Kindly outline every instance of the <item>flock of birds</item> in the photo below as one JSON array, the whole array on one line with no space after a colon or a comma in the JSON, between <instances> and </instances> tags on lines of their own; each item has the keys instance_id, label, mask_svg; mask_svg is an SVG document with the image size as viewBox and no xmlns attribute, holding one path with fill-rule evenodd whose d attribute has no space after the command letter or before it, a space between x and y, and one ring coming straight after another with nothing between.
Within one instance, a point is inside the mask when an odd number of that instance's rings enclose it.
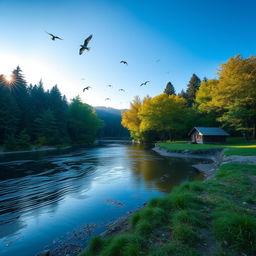
<instances>
[{"instance_id":1,"label":"flock of birds","mask_svg":"<svg viewBox=\"0 0 256 256\"><path fill-rule=\"evenodd\" d=\"M89 51L92 48L88 47L88 45L91 40L93 36L92 34L85 39L82 45L80 45L79 54L80 55L82 55L85 50ZM46 31L45 31L47 34L51 36L51 40L55 41L56 39L60 40L64 40L58 36L55 35ZM87 86L83 88L83 92L92 88L91 86ZM121 60L120 63L128 66L128 62L124 60ZM142 83L141 82L140 86L146 85L151 81L146 81ZM124 92L126 91L122 88L120 88L119 90L120 92ZM112 99L108 98L105 98L105 101L109 101ZM107 87L113 87L110 83ZM159 59L155 62L159 62L161 60ZM82 80L85 80L83 77Z\"/></svg>"}]
</instances>

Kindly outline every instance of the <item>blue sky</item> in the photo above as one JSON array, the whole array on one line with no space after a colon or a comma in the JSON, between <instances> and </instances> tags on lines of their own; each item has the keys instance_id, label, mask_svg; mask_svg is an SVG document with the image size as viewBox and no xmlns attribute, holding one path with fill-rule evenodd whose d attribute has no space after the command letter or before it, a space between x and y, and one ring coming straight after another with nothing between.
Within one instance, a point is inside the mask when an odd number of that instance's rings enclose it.
<instances>
[{"instance_id":1,"label":"blue sky","mask_svg":"<svg viewBox=\"0 0 256 256\"><path fill-rule=\"evenodd\" d=\"M69 100L79 94L84 101L94 106L104 105L119 108L126 108L135 95L143 97L147 95L154 96L162 92L167 82L171 81L175 87L177 92L185 88L192 74L195 73L201 78L205 77L212 78L216 77L216 70L218 66L229 58L239 53L246 57L255 54L256 46L255 20L256 1L252 0L184 0L170 1L117 0L51 1L0 0L0 27L2 34L0 40L0 73L9 74L18 64L22 68L28 82L33 84L42 79L47 89L56 84ZM89 34L93 34L93 38L90 43L91 51L79 56L78 52L79 46ZM51 41L45 30L64 38L64 41ZM146 80L150 80L150 84L144 87L138 85ZM82 89L88 85L93 88L83 94ZM120 64L120 60L127 60L128 66ZM124 88L126 92L118 92L119 88ZM112 84L114 88L108 88L107 84ZM104 101L107 97L111 98L110 102Z\"/></svg>"}]
</instances>

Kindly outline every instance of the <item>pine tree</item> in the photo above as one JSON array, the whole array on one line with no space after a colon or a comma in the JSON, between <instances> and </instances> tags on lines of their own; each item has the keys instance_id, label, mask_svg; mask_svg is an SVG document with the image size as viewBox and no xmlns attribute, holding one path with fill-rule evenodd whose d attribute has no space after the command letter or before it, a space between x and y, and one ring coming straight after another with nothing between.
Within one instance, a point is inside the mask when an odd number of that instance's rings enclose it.
<instances>
[{"instance_id":1,"label":"pine tree","mask_svg":"<svg viewBox=\"0 0 256 256\"><path fill-rule=\"evenodd\" d=\"M197 75L195 74L193 74L188 84L186 94L187 92L188 98L187 97L188 101L188 105L191 106L192 106L192 105L195 101L196 93L198 90L200 86L201 81Z\"/></svg>"},{"instance_id":2,"label":"pine tree","mask_svg":"<svg viewBox=\"0 0 256 256\"><path fill-rule=\"evenodd\" d=\"M43 137L47 145L48 144L54 144L58 143L57 128L56 121L52 111L49 109L47 110L42 112L39 116L34 122L35 133L37 134L37 139L42 138Z\"/></svg>"},{"instance_id":3,"label":"pine tree","mask_svg":"<svg viewBox=\"0 0 256 256\"><path fill-rule=\"evenodd\" d=\"M49 108L52 111L55 118L57 127L58 135L61 138L63 138L67 136L67 128L66 130L67 122L67 115L68 105L65 97L62 96L60 91L57 86L56 84L50 91L49 94Z\"/></svg>"},{"instance_id":4,"label":"pine tree","mask_svg":"<svg viewBox=\"0 0 256 256\"><path fill-rule=\"evenodd\" d=\"M188 99L188 94L182 89L180 93L179 92L178 96L183 98L185 99Z\"/></svg>"},{"instance_id":5,"label":"pine tree","mask_svg":"<svg viewBox=\"0 0 256 256\"><path fill-rule=\"evenodd\" d=\"M12 78L13 80L10 86L11 90L11 95L14 99L19 109L19 113L18 128L20 131L29 127L30 123L29 116L30 114L29 97L28 91L27 84L22 73L22 71L19 66L12 72Z\"/></svg>"},{"instance_id":6,"label":"pine tree","mask_svg":"<svg viewBox=\"0 0 256 256\"><path fill-rule=\"evenodd\" d=\"M15 101L11 95L9 87L5 82L4 76L0 74L0 143L3 143L6 138L10 135L16 133L18 128L18 116L19 110Z\"/></svg>"},{"instance_id":7,"label":"pine tree","mask_svg":"<svg viewBox=\"0 0 256 256\"><path fill-rule=\"evenodd\" d=\"M164 89L164 93L166 93L168 95L176 95L174 86L173 85L170 81L167 83L165 90Z\"/></svg>"}]
</instances>

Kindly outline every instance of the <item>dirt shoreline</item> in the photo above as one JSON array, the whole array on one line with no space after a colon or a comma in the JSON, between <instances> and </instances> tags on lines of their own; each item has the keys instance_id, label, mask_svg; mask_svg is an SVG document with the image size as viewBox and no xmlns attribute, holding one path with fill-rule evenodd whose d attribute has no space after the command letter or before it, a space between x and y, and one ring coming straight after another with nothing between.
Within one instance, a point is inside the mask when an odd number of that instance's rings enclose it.
<instances>
[{"instance_id":1,"label":"dirt shoreline","mask_svg":"<svg viewBox=\"0 0 256 256\"><path fill-rule=\"evenodd\" d=\"M191 166L200 172L204 173L205 177L205 180L208 180L214 177L216 171L222 162L223 161L224 153L224 149L212 149L205 151L208 153L204 154L195 154L190 151L186 151L182 153L170 152L167 151L157 146L155 146L152 150L163 156L171 157L188 158L205 159L209 159L213 161L213 163L207 164L196 164Z\"/></svg>"}]
</instances>

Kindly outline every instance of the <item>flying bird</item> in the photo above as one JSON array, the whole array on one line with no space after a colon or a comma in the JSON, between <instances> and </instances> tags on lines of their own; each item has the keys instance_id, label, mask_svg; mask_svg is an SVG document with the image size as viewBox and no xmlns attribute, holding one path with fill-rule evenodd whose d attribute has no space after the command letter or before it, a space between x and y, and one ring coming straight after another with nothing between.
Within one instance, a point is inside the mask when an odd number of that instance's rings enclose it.
<instances>
[{"instance_id":1,"label":"flying bird","mask_svg":"<svg viewBox=\"0 0 256 256\"><path fill-rule=\"evenodd\" d=\"M85 78L81 78L81 80L85 80Z\"/></svg>"},{"instance_id":2,"label":"flying bird","mask_svg":"<svg viewBox=\"0 0 256 256\"><path fill-rule=\"evenodd\" d=\"M55 41L56 39L63 40L63 39L57 36L52 34L53 33L48 33L46 30L46 33L50 35L52 40Z\"/></svg>"},{"instance_id":3,"label":"flying bird","mask_svg":"<svg viewBox=\"0 0 256 256\"><path fill-rule=\"evenodd\" d=\"M150 82L151 81L145 81L145 82L140 84L140 86L146 85L146 84Z\"/></svg>"},{"instance_id":4,"label":"flying bird","mask_svg":"<svg viewBox=\"0 0 256 256\"><path fill-rule=\"evenodd\" d=\"M126 65L127 65L129 64L125 61L123 60L119 62Z\"/></svg>"},{"instance_id":5,"label":"flying bird","mask_svg":"<svg viewBox=\"0 0 256 256\"><path fill-rule=\"evenodd\" d=\"M92 34L84 40L84 44L79 46L81 47L79 51L79 55L83 55L81 54L85 51L84 50L90 51L88 50L92 49L88 47L88 43L89 43L93 36Z\"/></svg>"},{"instance_id":6,"label":"flying bird","mask_svg":"<svg viewBox=\"0 0 256 256\"><path fill-rule=\"evenodd\" d=\"M84 88L83 91L84 93L86 89L87 90L88 90L92 87L88 86Z\"/></svg>"},{"instance_id":7,"label":"flying bird","mask_svg":"<svg viewBox=\"0 0 256 256\"><path fill-rule=\"evenodd\" d=\"M160 59L157 59L156 61L157 63L160 62Z\"/></svg>"},{"instance_id":8,"label":"flying bird","mask_svg":"<svg viewBox=\"0 0 256 256\"><path fill-rule=\"evenodd\" d=\"M108 87L112 87L112 85L107 85Z\"/></svg>"},{"instance_id":9,"label":"flying bird","mask_svg":"<svg viewBox=\"0 0 256 256\"><path fill-rule=\"evenodd\" d=\"M118 90L121 91L125 92L125 90L121 88L121 89Z\"/></svg>"},{"instance_id":10,"label":"flying bird","mask_svg":"<svg viewBox=\"0 0 256 256\"><path fill-rule=\"evenodd\" d=\"M112 100L110 98L106 98L105 101L110 100Z\"/></svg>"}]
</instances>

